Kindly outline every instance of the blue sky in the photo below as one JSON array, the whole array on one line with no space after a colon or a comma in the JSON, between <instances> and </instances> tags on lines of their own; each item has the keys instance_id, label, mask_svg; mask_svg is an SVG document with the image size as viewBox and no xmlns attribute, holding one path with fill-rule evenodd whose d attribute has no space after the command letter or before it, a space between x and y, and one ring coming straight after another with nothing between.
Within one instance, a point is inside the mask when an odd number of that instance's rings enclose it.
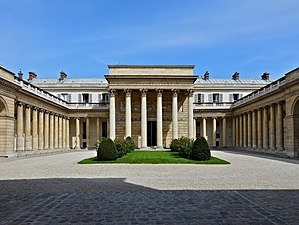
<instances>
[{"instance_id":1,"label":"blue sky","mask_svg":"<svg viewBox=\"0 0 299 225\"><path fill-rule=\"evenodd\" d=\"M203 75L205 71L210 71L210 77L221 78L231 77L234 72L239 72L242 78L259 78L263 72L270 72L271 79L276 79L293 69L299 66L299 0L293 0L154 0L148 1L129 0L0 0L1 11L0 16L0 64L16 73L21 69L27 78L29 70L35 72L42 78L58 77L61 70L65 71L69 77L101 77L108 73L107 64L138 64L195 65L195 74Z\"/></svg>"}]
</instances>

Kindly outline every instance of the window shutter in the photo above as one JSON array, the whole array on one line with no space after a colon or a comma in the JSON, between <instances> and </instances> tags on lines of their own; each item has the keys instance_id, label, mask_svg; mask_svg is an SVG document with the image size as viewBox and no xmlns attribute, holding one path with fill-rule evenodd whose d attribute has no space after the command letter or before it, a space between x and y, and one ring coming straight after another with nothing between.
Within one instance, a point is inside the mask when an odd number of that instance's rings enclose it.
<instances>
[{"instance_id":1,"label":"window shutter","mask_svg":"<svg viewBox=\"0 0 299 225\"><path fill-rule=\"evenodd\" d=\"M223 94L220 94L219 102L223 102Z\"/></svg>"},{"instance_id":2,"label":"window shutter","mask_svg":"<svg viewBox=\"0 0 299 225\"><path fill-rule=\"evenodd\" d=\"M204 94L201 94L201 102L204 103L205 102L204 99Z\"/></svg>"},{"instance_id":3,"label":"window shutter","mask_svg":"<svg viewBox=\"0 0 299 225\"><path fill-rule=\"evenodd\" d=\"M194 99L192 100L196 103L200 102L198 100L198 94L194 94Z\"/></svg>"},{"instance_id":4,"label":"window shutter","mask_svg":"<svg viewBox=\"0 0 299 225\"><path fill-rule=\"evenodd\" d=\"M101 94L98 94L98 101L100 104L101 100Z\"/></svg>"},{"instance_id":5,"label":"window shutter","mask_svg":"<svg viewBox=\"0 0 299 225\"><path fill-rule=\"evenodd\" d=\"M92 103L92 94L89 94L89 103Z\"/></svg>"},{"instance_id":6,"label":"window shutter","mask_svg":"<svg viewBox=\"0 0 299 225\"><path fill-rule=\"evenodd\" d=\"M61 98L61 94L57 94L57 97L60 98Z\"/></svg>"},{"instance_id":7,"label":"window shutter","mask_svg":"<svg viewBox=\"0 0 299 225\"><path fill-rule=\"evenodd\" d=\"M234 102L233 95L234 94L229 94L229 102Z\"/></svg>"},{"instance_id":8,"label":"window shutter","mask_svg":"<svg viewBox=\"0 0 299 225\"><path fill-rule=\"evenodd\" d=\"M209 94L208 96L209 102L213 102L213 99L212 94Z\"/></svg>"},{"instance_id":9,"label":"window shutter","mask_svg":"<svg viewBox=\"0 0 299 225\"><path fill-rule=\"evenodd\" d=\"M70 104L71 100L71 94L68 94L68 101Z\"/></svg>"},{"instance_id":10,"label":"window shutter","mask_svg":"<svg viewBox=\"0 0 299 225\"><path fill-rule=\"evenodd\" d=\"M78 102L81 103L82 99L81 98L81 94L78 94Z\"/></svg>"}]
</instances>

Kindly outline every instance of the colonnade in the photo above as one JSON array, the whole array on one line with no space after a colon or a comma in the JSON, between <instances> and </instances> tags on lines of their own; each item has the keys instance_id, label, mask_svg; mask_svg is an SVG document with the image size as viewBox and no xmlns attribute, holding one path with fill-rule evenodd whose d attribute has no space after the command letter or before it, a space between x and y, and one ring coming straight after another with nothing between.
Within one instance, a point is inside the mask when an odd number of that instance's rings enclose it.
<instances>
[{"instance_id":1,"label":"colonnade","mask_svg":"<svg viewBox=\"0 0 299 225\"><path fill-rule=\"evenodd\" d=\"M69 149L69 118L63 115L53 112L37 107L22 103L23 102L17 102L17 115L16 150L19 151L41 150L64 149Z\"/></svg>"},{"instance_id":2,"label":"colonnade","mask_svg":"<svg viewBox=\"0 0 299 225\"><path fill-rule=\"evenodd\" d=\"M273 103L273 104L258 108L252 110L241 114L235 115L233 118L233 145L237 147L243 148L247 148L269 150L284 150L284 138L283 115L283 108L284 102Z\"/></svg>"},{"instance_id":3,"label":"colonnade","mask_svg":"<svg viewBox=\"0 0 299 225\"><path fill-rule=\"evenodd\" d=\"M147 97L148 89L140 89L141 101L141 147L147 147ZM156 116L157 124L157 147L163 147L163 113L162 100L164 90L160 89L156 89L157 106L156 110L157 114ZM116 136L116 132L115 128L116 124L115 117L115 99L116 89L109 89L110 96L109 113L109 125L110 137L113 141ZM174 139L178 138L178 96L179 90L171 90L172 92L172 138ZM132 91L133 90L129 89L124 90L126 95L125 100L126 104L125 113L125 137L131 136L132 131L131 118L131 99ZM188 136L193 139L193 90L188 90Z\"/></svg>"}]
</instances>

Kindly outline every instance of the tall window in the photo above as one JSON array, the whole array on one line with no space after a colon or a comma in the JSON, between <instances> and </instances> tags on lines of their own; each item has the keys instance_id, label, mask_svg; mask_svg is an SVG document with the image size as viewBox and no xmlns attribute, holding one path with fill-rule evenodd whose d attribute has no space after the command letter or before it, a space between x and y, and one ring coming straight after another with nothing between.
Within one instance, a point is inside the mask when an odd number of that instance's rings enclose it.
<instances>
[{"instance_id":1,"label":"tall window","mask_svg":"<svg viewBox=\"0 0 299 225\"><path fill-rule=\"evenodd\" d=\"M110 100L109 99L108 93L103 93L102 96L102 101L106 103Z\"/></svg>"},{"instance_id":2,"label":"tall window","mask_svg":"<svg viewBox=\"0 0 299 225\"><path fill-rule=\"evenodd\" d=\"M62 93L60 98L66 101L68 101L68 94L66 93Z\"/></svg>"},{"instance_id":3,"label":"tall window","mask_svg":"<svg viewBox=\"0 0 299 225\"><path fill-rule=\"evenodd\" d=\"M83 103L89 103L89 94L82 94L82 99Z\"/></svg>"},{"instance_id":4,"label":"tall window","mask_svg":"<svg viewBox=\"0 0 299 225\"><path fill-rule=\"evenodd\" d=\"M220 94L213 94L213 103L219 103L220 101Z\"/></svg>"},{"instance_id":5,"label":"tall window","mask_svg":"<svg viewBox=\"0 0 299 225\"><path fill-rule=\"evenodd\" d=\"M204 101L204 94L200 94L200 92L197 96L197 103L203 103Z\"/></svg>"},{"instance_id":6,"label":"tall window","mask_svg":"<svg viewBox=\"0 0 299 225\"><path fill-rule=\"evenodd\" d=\"M239 99L239 94L233 94L233 101L235 101Z\"/></svg>"}]
</instances>

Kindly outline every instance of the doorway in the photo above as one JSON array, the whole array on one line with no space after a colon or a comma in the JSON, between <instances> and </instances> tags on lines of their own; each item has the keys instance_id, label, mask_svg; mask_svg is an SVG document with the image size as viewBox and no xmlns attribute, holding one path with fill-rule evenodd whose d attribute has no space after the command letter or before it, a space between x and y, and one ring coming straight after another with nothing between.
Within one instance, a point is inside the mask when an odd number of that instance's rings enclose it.
<instances>
[{"instance_id":1,"label":"doorway","mask_svg":"<svg viewBox=\"0 0 299 225\"><path fill-rule=\"evenodd\" d=\"M147 145L150 146L156 146L157 144L157 121L148 121L147 124Z\"/></svg>"}]
</instances>

